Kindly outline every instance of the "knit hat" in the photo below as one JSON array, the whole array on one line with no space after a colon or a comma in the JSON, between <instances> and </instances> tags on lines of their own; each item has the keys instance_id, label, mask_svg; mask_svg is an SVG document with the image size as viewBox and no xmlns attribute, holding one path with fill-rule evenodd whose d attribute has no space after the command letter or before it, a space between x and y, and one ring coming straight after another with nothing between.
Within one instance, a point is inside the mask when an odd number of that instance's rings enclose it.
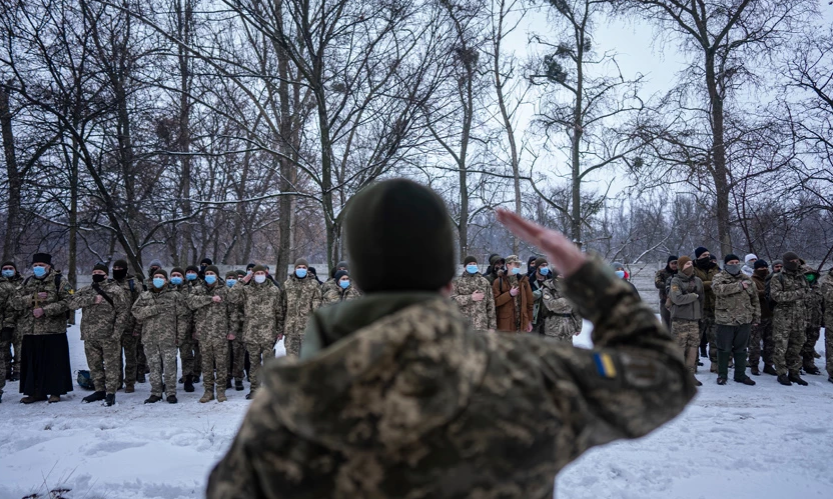
<instances>
[{"instance_id":1,"label":"knit hat","mask_svg":"<svg viewBox=\"0 0 833 499\"><path fill-rule=\"evenodd\" d=\"M152 259L149 264L149 268L156 266L157 267L162 268L163 266L161 260L157 259Z\"/></svg>"},{"instance_id":2,"label":"knit hat","mask_svg":"<svg viewBox=\"0 0 833 499\"><path fill-rule=\"evenodd\" d=\"M455 235L445 203L433 190L406 179L394 179L377 183L366 188L348 201L346 219L344 224L348 251L351 257L352 277L359 288L368 293L384 291L411 290L437 291L447 285L456 274L455 255ZM390 272L401 261L424 261L432 264L412 273Z\"/></svg>"},{"instance_id":3,"label":"knit hat","mask_svg":"<svg viewBox=\"0 0 833 499\"><path fill-rule=\"evenodd\" d=\"M105 272L106 275L109 275L109 268L103 263L98 262L100 263L95 264L93 268L93 271L99 270Z\"/></svg>"},{"instance_id":4,"label":"knit hat","mask_svg":"<svg viewBox=\"0 0 833 499\"><path fill-rule=\"evenodd\" d=\"M5 262L3 262L1 267L11 266L15 268L15 269L17 268L13 261L7 261Z\"/></svg>"},{"instance_id":5,"label":"knit hat","mask_svg":"<svg viewBox=\"0 0 833 499\"><path fill-rule=\"evenodd\" d=\"M760 259L758 259L754 264L753 269L758 270L756 269L763 268L768 268L769 265L767 261Z\"/></svg>"},{"instance_id":6,"label":"knit hat","mask_svg":"<svg viewBox=\"0 0 833 499\"><path fill-rule=\"evenodd\" d=\"M151 280L155 275L160 274L164 276L166 280L168 279L168 275L166 271L160 267L160 268L153 272L153 273L154 274L150 275ZM175 269L171 271L173 273Z\"/></svg>"},{"instance_id":7,"label":"knit hat","mask_svg":"<svg viewBox=\"0 0 833 499\"><path fill-rule=\"evenodd\" d=\"M492 267L498 263L502 261L503 261L505 265L505 259L499 255L498 254L494 254L490 256L489 262Z\"/></svg>"},{"instance_id":8,"label":"knit hat","mask_svg":"<svg viewBox=\"0 0 833 499\"><path fill-rule=\"evenodd\" d=\"M249 263L246 268L247 271L255 267L257 265L254 263Z\"/></svg>"},{"instance_id":9,"label":"knit hat","mask_svg":"<svg viewBox=\"0 0 833 499\"><path fill-rule=\"evenodd\" d=\"M612 261L611 266L614 269L612 270L617 270L621 268L623 269L626 267L620 262L613 262Z\"/></svg>"},{"instance_id":10,"label":"knit hat","mask_svg":"<svg viewBox=\"0 0 833 499\"><path fill-rule=\"evenodd\" d=\"M118 259L120 260L116 260L113 264L113 267L119 267L124 269L128 269L128 264L126 260L122 259Z\"/></svg>"},{"instance_id":11,"label":"knit hat","mask_svg":"<svg viewBox=\"0 0 833 499\"><path fill-rule=\"evenodd\" d=\"M528 259L528 265L530 265L534 263L539 257L535 255L531 255Z\"/></svg>"},{"instance_id":12,"label":"knit hat","mask_svg":"<svg viewBox=\"0 0 833 499\"><path fill-rule=\"evenodd\" d=\"M515 255L510 255L505 258L505 262L506 264L521 263L520 259Z\"/></svg>"},{"instance_id":13,"label":"knit hat","mask_svg":"<svg viewBox=\"0 0 833 499\"><path fill-rule=\"evenodd\" d=\"M209 258L203 258L205 259L201 260L200 265L204 264L208 266L212 265L213 263L211 259Z\"/></svg>"},{"instance_id":14,"label":"knit hat","mask_svg":"<svg viewBox=\"0 0 833 499\"><path fill-rule=\"evenodd\" d=\"M477 264L477 259L473 256L468 256L464 259L463 264L466 265L467 265L471 263Z\"/></svg>"},{"instance_id":15,"label":"knit hat","mask_svg":"<svg viewBox=\"0 0 833 499\"><path fill-rule=\"evenodd\" d=\"M185 272L192 271L197 273L199 272L199 268L197 266L193 265L188 265L185 270L187 271Z\"/></svg>"},{"instance_id":16,"label":"knit hat","mask_svg":"<svg viewBox=\"0 0 833 499\"><path fill-rule=\"evenodd\" d=\"M752 253L745 255L745 260L744 258L745 263L749 263L749 261L754 259L756 260L759 258L754 254L750 254Z\"/></svg>"},{"instance_id":17,"label":"knit hat","mask_svg":"<svg viewBox=\"0 0 833 499\"><path fill-rule=\"evenodd\" d=\"M774 261L773 259L772 265L773 267L777 265L779 265L783 266L783 260L779 259L775 259Z\"/></svg>"},{"instance_id":18,"label":"knit hat","mask_svg":"<svg viewBox=\"0 0 833 499\"><path fill-rule=\"evenodd\" d=\"M210 271L215 273L218 277L220 274L220 272L218 267L214 265L210 265L206 267L205 271L208 272Z\"/></svg>"},{"instance_id":19,"label":"knit hat","mask_svg":"<svg viewBox=\"0 0 833 499\"><path fill-rule=\"evenodd\" d=\"M688 256L684 255L685 256L682 256L677 259L678 263L678 267L681 271L682 270L686 263L693 260Z\"/></svg>"},{"instance_id":20,"label":"knit hat","mask_svg":"<svg viewBox=\"0 0 833 499\"><path fill-rule=\"evenodd\" d=\"M710 251L706 248L701 246L694 250L695 258L700 258L700 256L704 253Z\"/></svg>"},{"instance_id":21,"label":"knit hat","mask_svg":"<svg viewBox=\"0 0 833 499\"><path fill-rule=\"evenodd\" d=\"M347 276L349 272L342 270L338 271L337 271L334 276L335 282L338 282L343 276Z\"/></svg>"},{"instance_id":22,"label":"knit hat","mask_svg":"<svg viewBox=\"0 0 833 499\"><path fill-rule=\"evenodd\" d=\"M257 265L252 268L252 272L254 273L259 272L267 272L267 268L262 265Z\"/></svg>"},{"instance_id":23,"label":"knit hat","mask_svg":"<svg viewBox=\"0 0 833 499\"><path fill-rule=\"evenodd\" d=\"M734 260L738 260L739 262L740 258L738 256L732 253L728 253L724 258L724 264L728 264L728 262Z\"/></svg>"},{"instance_id":24,"label":"knit hat","mask_svg":"<svg viewBox=\"0 0 833 499\"><path fill-rule=\"evenodd\" d=\"M787 252L783 254L783 261L786 262L792 260L800 259L799 258L799 257L796 253L792 252Z\"/></svg>"},{"instance_id":25,"label":"knit hat","mask_svg":"<svg viewBox=\"0 0 833 499\"><path fill-rule=\"evenodd\" d=\"M298 266L304 266L309 267L307 260L303 258L300 258L296 260L294 265L297 269Z\"/></svg>"},{"instance_id":26,"label":"knit hat","mask_svg":"<svg viewBox=\"0 0 833 499\"><path fill-rule=\"evenodd\" d=\"M539 268L540 266L545 264L548 265L548 261L543 257L538 257L534 262L536 268Z\"/></svg>"},{"instance_id":27,"label":"knit hat","mask_svg":"<svg viewBox=\"0 0 833 499\"><path fill-rule=\"evenodd\" d=\"M32 264L39 263L50 265L52 264L52 258L50 254L44 253L37 253L33 255Z\"/></svg>"},{"instance_id":28,"label":"knit hat","mask_svg":"<svg viewBox=\"0 0 833 499\"><path fill-rule=\"evenodd\" d=\"M179 273L183 276L185 276L186 272L180 267L173 267L171 271L171 275L175 273Z\"/></svg>"},{"instance_id":29,"label":"knit hat","mask_svg":"<svg viewBox=\"0 0 833 499\"><path fill-rule=\"evenodd\" d=\"M674 261L678 261L679 260L678 256L674 255L669 255L666 263L669 264Z\"/></svg>"},{"instance_id":30,"label":"knit hat","mask_svg":"<svg viewBox=\"0 0 833 499\"><path fill-rule=\"evenodd\" d=\"M225 278L227 279L231 278L236 280L239 274L238 275L238 271L232 270L227 272L226 271Z\"/></svg>"},{"instance_id":31,"label":"knit hat","mask_svg":"<svg viewBox=\"0 0 833 499\"><path fill-rule=\"evenodd\" d=\"M341 261L336 264L336 269L342 268L342 267L347 270L349 270L348 262L346 261Z\"/></svg>"}]
</instances>

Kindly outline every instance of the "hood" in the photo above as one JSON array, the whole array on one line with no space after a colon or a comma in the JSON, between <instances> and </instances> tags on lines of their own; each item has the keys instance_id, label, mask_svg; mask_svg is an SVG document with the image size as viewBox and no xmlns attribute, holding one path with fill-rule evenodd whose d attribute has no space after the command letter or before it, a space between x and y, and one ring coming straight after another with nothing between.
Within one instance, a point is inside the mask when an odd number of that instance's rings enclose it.
<instances>
[{"instance_id":1,"label":"hood","mask_svg":"<svg viewBox=\"0 0 833 499\"><path fill-rule=\"evenodd\" d=\"M388 304L394 311L359 328L306 360L285 357L272 363L264 378L265 388L254 398L273 413L275 420L297 435L331 449L345 452L378 448L390 450L413 444L429 432L452 421L467 403L483 377L487 363L486 335L467 334L467 322L452 301L435 295L397 309L395 303L402 303L401 297ZM307 329L307 338L318 328L325 327L346 308L364 309L367 297L318 311L313 329ZM375 298L383 304L386 295Z\"/></svg>"}]
</instances>

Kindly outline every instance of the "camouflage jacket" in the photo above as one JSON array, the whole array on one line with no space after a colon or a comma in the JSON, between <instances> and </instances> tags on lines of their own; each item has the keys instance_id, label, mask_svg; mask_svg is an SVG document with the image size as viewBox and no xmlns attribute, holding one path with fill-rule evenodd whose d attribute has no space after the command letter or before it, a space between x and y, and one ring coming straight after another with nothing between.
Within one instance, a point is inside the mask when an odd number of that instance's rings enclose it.
<instances>
[{"instance_id":1,"label":"camouflage jacket","mask_svg":"<svg viewBox=\"0 0 833 499\"><path fill-rule=\"evenodd\" d=\"M174 289L170 288L164 288L159 291L153 290L142 292L132 308L132 313L135 318L142 322L143 343L156 343L168 346L176 346L179 342L182 332L178 331L179 317L183 308L187 308L182 294Z\"/></svg>"},{"instance_id":2,"label":"camouflage jacket","mask_svg":"<svg viewBox=\"0 0 833 499\"><path fill-rule=\"evenodd\" d=\"M104 281L98 287L109 299L102 298L101 302L96 305L96 298L100 294L92 285L82 288L70 298L68 306L72 310L82 309L82 317L80 327L81 340L119 339L124 330L130 313L131 304L128 297L119 284L112 281Z\"/></svg>"},{"instance_id":3,"label":"camouflage jacket","mask_svg":"<svg viewBox=\"0 0 833 499\"><path fill-rule=\"evenodd\" d=\"M549 342L531 335L510 335L473 331L454 303L439 296L410 305L370 322L307 360L281 358L265 369L264 385L257 393L230 450L209 476L208 499L251 498L443 498L498 497L505 499L552 498L554 476L589 448L619 439L641 437L678 415L696 392L676 343L626 284L595 260L566 280L566 293L579 311L594 323L594 350L578 349L567 343ZM338 313L365 300L325 308L317 314Z\"/></svg>"},{"instance_id":4,"label":"camouflage jacket","mask_svg":"<svg viewBox=\"0 0 833 499\"><path fill-rule=\"evenodd\" d=\"M770 297L776 303L775 312L782 311L787 308L801 308L805 307L805 300L809 292L809 286L802 271L790 271L785 268L780 273L773 274L769 282L770 288Z\"/></svg>"},{"instance_id":5,"label":"camouflage jacket","mask_svg":"<svg viewBox=\"0 0 833 499\"><path fill-rule=\"evenodd\" d=\"M286 307L283 290L268 280L261 284L251 280L248 284L238 281L229 291L227 296L230 302L242 307L242 341L263 343L277 340L278 336L283 334Z\"/></svg>"},{"instance_id":6,"label":"camouflage jacket","mask_svg":"<svg viewBox=\"0 0 833 499\"><path fill-rule=\"evenodd\" d=\"M716 297L715 308L715 323L719 325L759 324L761 320L761 314L757 288L751 277L741 272L737 275L733 275L726 271L722 271L713 278L712 289ZM746 284L746 290L742 287Z\"/></svg>"},{"instance_id":7,"label":"camouflage jacket","mask_svg":"<svg viewBox=\"0 0 833 499\"><path fill-rule=\"evenodd\" d=\"M0 328L15 328L18 315L18 313L14 307L13 303L17 288L24 280L17 274L11 278L0 277Z\"/></svg>"},{"instance_id":8,"label":"camouflage jacket","mask_svg":"<svg viewBox=\"0 0 833 499\"><path fill-rule=\"evenodd\" d=\"M717 264L712 263L707 270L697 266L695 261L694 270L694 275L698 277L703 284L705 295L704 308L704 312L714 312L715 308L715 295L712 289L712 282L715 276L721 271Z\"/></svg>"},{"instance_id":9,"label":"camouflage jacket","mask_svg":"<svg viewBox=\"0 0 833 499\"><path fill-rule=\"evenodd\" d=\"M362 295L356 287L351 284L347 289L343 289L339 286L330 286L325 292L322 287L323 294L322 301L323 305L338 303L353 300L361 297Z\"/></svg>"},{"instance_id":10,"label":"camouflage jacket","mask_svg":"<svg viewBox=\"0 0 833 499\"><path fill-rule=\"evenodd\" d=\"M662 306L664 306L664 303L668 296L667 291L667 287L669 284L670 279L674 277L677 273L669 272L667 268L664 268L657 271L655 275L655 286L659 292L659 296Z\"/></svg>"},{"instance_id":11,"label":"camouflage jacket","mask_svg":"<svg viewBox=\"0 0 833 499\"><path fill-rule=\"evenodd\" d=\"M463 275L454 279L450 296L457 304L462 314L468 318L475 330L497 330L495 302L491 284L480 273L472 274L464 271ZM471 296L476 291L481 291L484 295L484 299L478 302L474 301Z\"/></svg>"},{"instance_id":12,"label":"camouflage jacket","mask_svg":"<svg viewBox=\"0 0 833 499\"><path fill-rule=\"evenodd\" d=\"M197 340L226 341L233 321L237 320L236 313L237 305L229 302L228 297L229 289L223 280L218 278L214 286L210 287L201 280L199 285L193 287L191 292L184 300L193 311L195 332ZM219 296L222 301L218 303L213 302L213 296Z\"/></svg>"},{"instance_id":13,"label":"camouflage jacket","mask_svg":"<svg viewBox=\"0 0 833 499\"><path fill-rule=\"evenodd\" d=\"M194 322L193 311L186 306L180 306L177 311L177 316L178 344L188 340L194 339ZM180 285L167 284L169 288L175 291L184 298L189 297L200 284L199 280L191 282L186 281Z\"/></svg>"},{"instance_id":14,"label":"camouflage jacket","mask_svg":"<svg viewBox=\"0 0 833 499\"><path fill-rule=\"evenodd\" d=\"M807 328L819 328L822 323L823 299L821 290L818 282L810 283L808 281L808 292L805 298L805 304L807 308ZM808 266L804 266L801 271L806 275L814 271L815 270Z\"/></svg>"},{"instance_id":15,"label":"camouflage jacket","mask_svg":"<svg viewBox=\"0 0 833 499\"><path fill-rule=\"evenodd\" d=\"M822 295L824 307L824 326L828 328L833 328L833 268L831 268L827 275L824 278L820 285L820 290Z\"/></svg>"},{"instance_id":16,"label":"camouflage jacket","mask_svg":"<svg viewBox=\"0 0 833 499\"><path fill-rule=\"evenodd\" d=\"M66 332L68 304L69 299L72 295L72 289L66 279L62 276L58 285L58 272L50 270L43 279L32 277L25 279L14 296L13 304L18 313L17 329L24 335L62 334ZM42 308L45 314L37 319L32 312L37 308ZM42 292L48 293L44 300L37 296Z\"/></svg>"},{"instance_id":17,"label":"camouflage jacket","mask_svg":"<svg viewBox=\"0 0 833 499\"><path fill-rule=\"evenodd\" d=\"M542 296L542 303L545 316L551 316L556 315L566 317L567 315L579 317L574 310L572 304L564 294L563 289L564 280L560 278L544 280L540 289Z\"/></svg>"},{"instance_id":18,"label":"camouflage jacket","mask_svg":"<svg viewBox=\"0 0 833 499\"><path fill-rule=\"evenodd\" d=\"M321 284L322 297L326 295L331 290L339 291L340 288L335 281L335 279L331 277Z\"/></svg>"},{"instance_id":19,"label":"camouflage jacket","mask_svg":"<svg viewBox=\"0 0 833 499\"><path fill-rule=\"evenodd\" d=\"M131 310L133 305L143 290L143 284L141 280L132 275L128 275L122 281L111 280L121 287L128 299L127 307L128 312L123 333L125 334L138 336L141 332L141 323L133 317Z\"/></svg>"},{"instance_id":20,"label":"camouflage jacket","mask_svg":"<svg viewBox=\"0 0 833 499\"><path fill-rule=\"evenodd\" d=\"M311 278L299 279L293 274L288 277L284 284L284 290L286 298L286 318L284 328L284 334L290 334L290 332L301 333L305 330L307 322L312 313L321 306L322 302L321 286L316 280Z\"/></svg>"}]
</instances>

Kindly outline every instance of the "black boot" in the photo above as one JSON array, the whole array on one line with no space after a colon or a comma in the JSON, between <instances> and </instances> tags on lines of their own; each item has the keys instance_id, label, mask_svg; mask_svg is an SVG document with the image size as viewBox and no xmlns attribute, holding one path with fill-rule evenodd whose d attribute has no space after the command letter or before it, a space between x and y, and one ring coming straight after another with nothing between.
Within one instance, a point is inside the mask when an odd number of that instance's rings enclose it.
<instances>
[{"instance_id":1,"label":"black boot","mask_svg":"<svg viewBox=\"0 0 833 499\"><path fill-rule=\"evenodd\" d=\"M155 403L163 399L159 396L155 395L151 395L149 398L144 401L144 404L148 404Z\"/></svg>"},{"instance_id":2,"label":"black boot","mask_svg":"<svg viewBox=\"0 0 833 499\"><path fill-rule=\"evenodd\" d=\"M763 373L775 376L778 376L778 374L774 367L770 364L765 364L763 369Z\"/></svg>"},{"instance_id":3,"label":"black boot","mask_svg":"<svg viewBox=\"0 0 833 499\"><path fill-rule=\"evenodd\" d=\"M812 375L820 375L821 373L819 369L814 365L810 366L808 366L804 368L804 370L807 374Z\"/></svg>"},{"instance_id":4,"label":"black boot","mask_svg":"<svg viewBox=\"0 0 833 499\"><path fill-rule=\"evenodd\" d=\"M180 384L184 384L186 378L184 374L183 376L179 378L178 383Z\"/></svg>"},{"instance_id":5,"label":"black boot","mask_svg":"<svg viewBox=\"0 0 833 499\"><path fill-rule=\"evenodd\" d=\"M790 381L799 385L804 386L808 386L808 383L801 378L798 374L794 374L790 373L788 377L789 381Z\"/></svg>"},{"instance_id":6,"label":"black boot","mask_svg":"<svg viewBox=\"0 0 833 499\"><path fill-rule=\"evenodd\" d=\"M231 378L227 378L226 389L231 389L232 387L232 382Z\"/></svg>"},{"instance_id":7,"label":"black boot","mask_svg":"<svg viewBox=\"0 0 833 499\"><path fill-rule=\"evenodd\" d=\"M244 389L243 381L241 380L236 380L235 383L235 390L238 391L243 391Z\"/></svg>"},{"instance_id":8,"label":"black boot","mask_svg":"<svg viewBox=\"0 0 833 499\"><path fill-rule=\"evenodd\" d=\"M196 383L194 384L200 383L200 374L196 374L192 376L192 383Z\"/></svg>"},{"instance_id":9,"label":"black boot","mask_svg":"<svg viewBox=\"0 0 833 499\"><path fill-rule=\"evenodd\" d=\"M166 398L166 401L171 404L175 404L178 402L176 397L175 395L171 395Z\"/></svg>"},{"instance_id":10,"label":"black boot","mask_svg":"<svg viewBox=\"0 0 833 499\"><path fill-rule=\"evenodd\" d=\"M722 376L718 376L717 380L717 384L720 385L726 385L727 383L727 377Z\"/></svg>"},{"instance_id":11,"label":"black boot","mask_svg":"<svg viewBox=\"0 0 833 499\"><path fill-rule=\"evenodd\" d=\"M195 391L192 380L192 376L190 375L185 376L184 389L185 391L190 393Z\"/></svg>"},{"instance_id":12,"label":"black boot","mask_svg":"<svg viewBox=\"0 0 833 499\"><path fill-rule=\"evenodd\" d=\"M778 375L777 380L779 383L785 386L792 386L792 384L787 375Z\"/></svg>"},{"instance_id":13,"label":"black boot","mask_svg":"<svg viewBox=\"0 0 833 499\"><path fill-rule=\"evenodd\" d=\"M146 378L144 373L139 373L138 375L137 373L137 377L136 381L139 383L144 383L146 382Z\"/></svg>"},{"instance_id":14,"label":"black boot","mask_svg":"<svg viewBox=\"0 0 833 499\"><path fill-rule=\"evenodd\" d=\"M255 391L253 390L252 390L244 397L248 400L251 400L254 396Z\"/></svg>"},{"instance_id":15,"label":"black boot","mask_svg":"<svg viewBox=\"0 0 833 499\"><path fill-rule=\"evenodd\" d=\"M754 386L755 382L748 377L745 372L746 368L747 360L747 355L744 351L743 353L735 353L734 356L735 369L734 372L734 381L740 383L750 386Z\"/></svg>"},{"instance_id":16,"label":"black boot","mask_svg":"<svg viewBox=\"0 0 833 499\"><path fill-rule=\"evenodd\" d=\"M833 376L829 376L828 379L829 382L832 383L833 383Z\"/></svg>"},{"instance_id":17,"label":"black boot","mask_svg":"<svg viewBox=\"0 0 833 499\"><path fill-rule=\"evenodd\" d=\"M86 403L90 403L103 400L105 399L106 393L103 391L97 391L82 399L82 402Z\"/></svg>"},{"instance_id":18,"label":"black boot","mask_svg":"<svg viewBox=\"0 0 833 499\"><path fill-rule=\"evenodd\" d=\"M753 365L752 367L751 365L751 374L757 376L758 376L761 374L758 366L757 365Z\"/></svg>"},{"instance_id":19,"label":"black boot","mask_svg":"<svg viewBox=\"0 0 833 499\"><path fill-rule=\"evenodd\" d=\"M105 400L105 406L109 407L114 405L115 403L115 394L107 394Z\"/></svg>"}]
</instances>

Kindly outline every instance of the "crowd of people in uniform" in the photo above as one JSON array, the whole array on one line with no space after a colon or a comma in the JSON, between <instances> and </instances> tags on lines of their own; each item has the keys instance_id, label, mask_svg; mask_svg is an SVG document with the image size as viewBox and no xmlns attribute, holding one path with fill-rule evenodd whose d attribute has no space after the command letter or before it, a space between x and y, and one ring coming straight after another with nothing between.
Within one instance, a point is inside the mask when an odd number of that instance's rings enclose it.
<instances>
[{"instance_id":1,"label":"crowd of people in uniform","mask_svg":"<svg viewBox=\"0 0 833 499\"><path fill-rule=\"evenodd\" d=\"M144 403L175 402L178 382L189 393L202 381L202 403L227 400L226 390L244 391L244 376L250 382L249 400L260 386L260 370L266 360L275 356L275 344L283 339L288 356L300 356L310 316L322 305L354 300L363 294L351 281L347 262L339 262L323 284L305 259L296 260L293 272L280 284L265 265L250 264L246 269L223 273L207 258L197 265L165 271L159 259L150 263L147 283L130 274L126 260L94 265L91 284L75 292L52 264L51 256L40 252L32 258L32 275L24 279L13 262L4 262L0 279L0 316L2 323L0 366L0 402L6 380L19 380L24 405L46 400L52 404L73 389L66 326L70 311L83 310L80 329L94 392L82 400L114 405L117 390L133 394L137 383L150 383L150 395ZM815 346L826 309L829 323L833 314L833 268L822 284L818 273L792 252L770 264L749 254L742 265L737 255L726 255L722 270L708 250L700 246L691 257L668 256L667 265L656 273L662 320L677 341L692 377L703 364L698 357L709 357L719 385L726 385L729 368L734 368L734 381L747 385L756 384L746 373L775 375L782 385L805 384L800 372L817 375ZM483 273L476 257L465 257L462 274L454 278L448 293L474 329L533 334L548 340L569 342L582 331L582 319L562 290L563 277L544 257L530 256L525 267L517 256L492 255ZM612 262L612 272L638 294L623 263ZM827 371L833 383L833 333L827 333ZM177 352L181 361L182 375L177 381Z\"/></svg>"}]
</instances>

